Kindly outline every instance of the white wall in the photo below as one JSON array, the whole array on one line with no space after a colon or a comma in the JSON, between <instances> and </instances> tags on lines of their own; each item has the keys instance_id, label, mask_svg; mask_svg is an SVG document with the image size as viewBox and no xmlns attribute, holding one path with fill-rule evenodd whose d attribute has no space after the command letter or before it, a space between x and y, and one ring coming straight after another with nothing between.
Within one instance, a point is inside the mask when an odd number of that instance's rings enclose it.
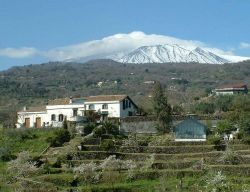
<instances>
[{"instance_id":1,"label":"white wall","mask_svg":"<svg viewBox=\"0 0 250 192\"><path fill-rule=\"evenodd\" d=\"M23 126L25 122L25 118L30 118L30 127L35 127L36 119L38 117L42 118L41 119L41 125L42 127L44 122L46 126L47 124L46 125L47 121L47 116L46 112L20 112L19 114L18 112L18 117L16 127L17 125L17 129L18 128L24 127Z\"/></svg>"},{"instance_id":2,"label":"white wall","mask_svg":"<svg viewBox=\"0 0 250 192\"><path fill-rule=\"evenodd\" d=\"M216 95L233 95L235 93L232 91L224 91L226 92L220 91L222 92L216 92Z\"/></svg>"},{"instance_id":3,"label":"white wall","mask_svg":"<svg viewBox=\"0 0 250 192\"><path fill-rule=\"evenodd\" d=\"M72 104L70 105L50 105L46 106L47 111L41 112L19 112L18 114L17 125L16 123L17 128L20 128L25 122L25 118L30 118L30 127L35 127L36 118L39 117L41 117L41 123L42 127L44 122L45 124L45 126L52 126L50 125L57 126L62 126L60 125L62 124L58 123L60 114L64 114L63 115L65 119L65 115L68 118L73 117L73 109L78 109L77 114L77 115L82 116L84 115L84 109L85 111L84 104ZM51 119L51 115L54 114L55 114L56 118L56 120L52 122Z\"/></svg>"},{"instance_id":4,"label":"white wall","mask_svg":"<svg viewBox=\"0 0 250 192\"><path fill-rule=\"evenodd\" d=\"M68 119L72 117L73 117L73 109L77 109L77 115L82 116L84 115L84 109L85 111L84 104L76 105L78 104L73 104L71 105L50 105L46 106L47 112L47 120L51 125L52 123L51 118L52 114L54 114L56 118L55 117L55 122L58 122L59 120L59 115L61 114Z\"/></svg>"},{"instance_id":5,"label":"white wall","mask_svg":"<svg viewBox=\"0 0 250 192\"><path fill-rule=\"evenodd\" d=\"M120 118L127 117L130 111L131 113L132 111L132 115L135 115L136 111L136 107L134 106L132 102L131 103L131 107L129 107L125 109L123 109L123 101L97 101L93 102L85 102L85 104L86 110L90 110L89 106L92 105L94 105L94 110L97 112L102 112L107 111L108 113L108 117L113 117ZM108 105L108 109L102 109L102 107L105 103L106 104ZM128 101L130 102L129 99Z\"/></svg>"},{"instance_id":6,"label":"white wall","mask_svg":"<svg viewBox=\"0 0 250 192\"><path fill-rule=\"evenodd\" d=\"M97 113L98 111L101 112L105 112L107 111L108 113L108 117L120 117L120 105L119 101L105 101L99 102L101 101L97 101L95 102L85 102L86 108L88 110L90 110L89 105L94 105L94 109ZM102 109L103 104L107 104L108 105L108 109Z\"/></svg>"},{"instance_id":7,"label":"white wall","mask_svg":"<svg viewBox=\"0 0 250 192\"><path fill-rule=\"evenodd\" d=\"M104 112L108 112L108 117L112 117L119 118L127 117L129 114L129 112L132 112L132 115L135 115L136 109L132 102L131 103L131 107L129 107L125 109L123 109L123 102L117 101L98 101L94 102L86 102L83 104L74 104L74 103L66 105L47 105L46 107L46 111L44 112L19 112L18 115L18 121L17 126L18 128L22 127L20 125L24 124L25 120L25 118L30 118L30 123L31 127L35 127L35 122L37 117L41 117L41 124L42 126L44 122L46 126L56 126L61 125L59 121L59 115L61 114L69 120L73 115L73 109L78 109L77 111L77 115L82 116L84 116L84 111L86 110L84 109L89 110L89 106L90 104L94 105L94 110L97 111ZM103 104L107 104L109 108L105 109L102 109ZM52 114L54 114L56 118L55 117L55 121L51 121Z\"/></svg>"}]
</instances>

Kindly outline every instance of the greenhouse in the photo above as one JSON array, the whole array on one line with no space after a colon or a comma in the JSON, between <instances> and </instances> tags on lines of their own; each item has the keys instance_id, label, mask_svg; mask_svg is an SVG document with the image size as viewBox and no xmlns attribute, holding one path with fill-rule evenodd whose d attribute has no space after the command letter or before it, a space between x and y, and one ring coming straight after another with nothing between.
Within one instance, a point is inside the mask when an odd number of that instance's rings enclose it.
<instances>
[{"instance_id":1,"label":"greenhouse","mask_svg":"<svg viewBox=\"0 0 250 192\"><path fill-rule=\"evenodd\" d=\"M191 117L187 119L176 125L174 129L175 137L175 141L206 141L206 126L199 122L197 119Z\"/></svg>"}]
</instances>

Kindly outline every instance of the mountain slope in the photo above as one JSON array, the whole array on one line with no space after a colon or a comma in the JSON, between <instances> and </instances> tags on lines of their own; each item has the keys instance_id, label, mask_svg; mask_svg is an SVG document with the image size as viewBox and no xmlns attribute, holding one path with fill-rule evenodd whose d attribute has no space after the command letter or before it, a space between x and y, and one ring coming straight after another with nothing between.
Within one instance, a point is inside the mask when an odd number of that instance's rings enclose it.
<instances>
[{"instance_id":1,"label":"mountain slope","mask_svg":"<svg viewBox=\"0 0 250 192\"><path fill-rule=\"evenodd\" d=\"M194 49L188 49L175 44L176 45L172 45L166 44L165 45L145 46L140 47L120 58L112 58L115 60L119 62L126 63L165 63L169 62L172 63L182 62L186 63L193 62L201 63L214 64L219 64L230 63L231 61L223 58L211 52L205 50L199 47L198 47Z\"/></svg>"}]
</instances>

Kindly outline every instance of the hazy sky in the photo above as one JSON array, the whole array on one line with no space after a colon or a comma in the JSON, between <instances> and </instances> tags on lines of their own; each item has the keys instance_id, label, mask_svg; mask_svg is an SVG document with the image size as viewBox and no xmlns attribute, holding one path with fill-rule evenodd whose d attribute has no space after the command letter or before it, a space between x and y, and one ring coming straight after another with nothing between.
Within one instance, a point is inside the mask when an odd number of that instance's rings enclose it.
<instances>
[{"instance_id":1,"label":"hazy sky","mask_svg":"<svg viewBox=\"0 0 250 192\"><path fill-rule=\"evenodd\" d=\"M77 50L75 45L81 45L85 42L84 46L86 46L86 42L96 40L103 40L103 38L110 36L114 37L114 34L130 34L135 31L140 31L140 34L148 35L153 34L174 37L180 39L196 41L206 44L208 46L218 48L236 55L246 56L250 56L250 1L244 0L0 0L0 70L15 65L20 65L44 62L58 58L67 58L71 56L67 51L72 52ZM80 51L84 51L85 47L81 47Z\"/></svg>"}]
</instances>

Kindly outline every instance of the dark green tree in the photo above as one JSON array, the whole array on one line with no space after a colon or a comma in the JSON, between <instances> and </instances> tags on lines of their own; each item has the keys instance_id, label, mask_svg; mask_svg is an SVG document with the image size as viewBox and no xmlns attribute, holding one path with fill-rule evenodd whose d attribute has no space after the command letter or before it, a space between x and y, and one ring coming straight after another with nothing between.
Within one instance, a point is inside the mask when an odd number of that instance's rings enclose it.
<instances>
[{"instance_id":1,"label":"dark green tree","mask_svg":"<svg viewBox=\"0 0 250 192\"><path fill-rule=\"evenodd\" d=\"M157 119L157 127L158 131L162 133L166 133L170 132L172 123L171 111L171 107L168 103L168 101L167 97L164 93L164 91L160 83L156 83L153 93L153 103L154 111L156 115Z\"/></svg>"},{"instance_id":2,"label":"dark green tree","mask_svg":"<svg viewBox=\"0 0 250 192\"><path fill-rule=\"evenodd\" d=\"M250 113L243 113L240 115L239 122L239 127L242 132L248 135L250 135Z\"/></svg>"},{"instance_id":3,"label":"dark green tree","mask_svg":"<svg viewBox=\"0 0 250 192\"><path fill-rule=\"evenodd\" d=\"M215 104L216 108L220 111L226 112L229 111L232 106L232 104L233 96L229 95L223 95L225 96L220 96L216 97Z\"/></svg>"}]
</instances>

